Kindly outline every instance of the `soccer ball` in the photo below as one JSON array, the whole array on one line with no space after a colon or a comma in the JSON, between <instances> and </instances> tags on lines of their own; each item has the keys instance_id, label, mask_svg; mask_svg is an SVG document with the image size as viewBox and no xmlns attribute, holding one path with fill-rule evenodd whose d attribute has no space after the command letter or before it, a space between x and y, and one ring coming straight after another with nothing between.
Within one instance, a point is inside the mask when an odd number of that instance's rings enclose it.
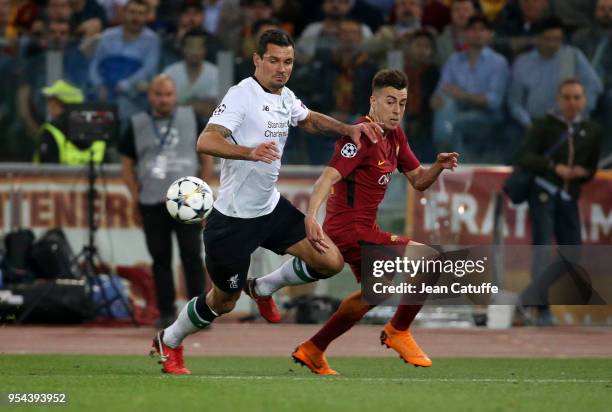
<instances>
[{"instance_id":1,"label":"soccer ball","mask_svg":"<svg viewBox=\"0 0 612 412\"><path fill-rule=\"evenodd\" d=\"M212 190L207 183L197 177L189 176L180 178L173 182L168 189L166 197L166 207L170 215L176 220L182 223L193 224L201 222L212 210L214 199Z\"/></svg>"}]
</instances>

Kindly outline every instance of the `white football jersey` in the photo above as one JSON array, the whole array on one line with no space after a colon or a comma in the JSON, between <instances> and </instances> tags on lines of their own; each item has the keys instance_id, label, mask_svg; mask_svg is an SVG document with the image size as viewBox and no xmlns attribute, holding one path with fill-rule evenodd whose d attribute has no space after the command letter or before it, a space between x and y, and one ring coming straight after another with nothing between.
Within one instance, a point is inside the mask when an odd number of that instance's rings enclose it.
<instances>
[{"instance_id":1,"label":"white football jersey","mask_svg":"<svg viewBox=\"0 0 612 412\"><path fill-rule=\"evenodd\" d=\"M230 89L212 115L208 123L225 127L232 132L232 136L228 138L231 143L253 148L265 142L275 141L281 156L289 133L289 127L297 124L308 116L309 111L290 89L284 87L280 95L269 92L253 77L248 77ZM226 216L242 218L253 218L269 214L274 210L280 198L276 185L282 161L277 160L270 164L243 160L221 159L220 189L213 207Z\"/></svg>"}]
</instances>

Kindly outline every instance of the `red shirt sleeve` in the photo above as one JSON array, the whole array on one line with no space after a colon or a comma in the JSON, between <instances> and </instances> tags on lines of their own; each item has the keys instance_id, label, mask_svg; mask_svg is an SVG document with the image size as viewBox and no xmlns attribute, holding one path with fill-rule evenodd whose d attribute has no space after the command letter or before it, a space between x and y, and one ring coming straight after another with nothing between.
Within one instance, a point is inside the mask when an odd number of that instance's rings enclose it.
<instances>
[{"instance_id":1,"label":"red shirt sleeve","mask_svg":"<svg viewBox=\"0 0 612 412\"><path fill-rule=\"evenodd\" d=\"M400 133L398 133L399 145L398 157L397 168L400 173L404 173L409 172L419 167L420 163L411 149L408 143L408 139L402 130L400 128Z\"/></svg>"},{"instance_id":2,"label":"red shirt sleeve","mask_svg":"<svg viewBox=\"0 0 612 412\"><path fill-rule=\"evenodd\" d=\"M343 178L347 177L350 173L360 165L366 157L370 145L366 136L362 136L361 141L361 148L357 150L357 147L349 137L345 136L337 140L335 147L334 153L328 165L329 166L335 168L341 174Z\"/></svg>"}]
</instances>

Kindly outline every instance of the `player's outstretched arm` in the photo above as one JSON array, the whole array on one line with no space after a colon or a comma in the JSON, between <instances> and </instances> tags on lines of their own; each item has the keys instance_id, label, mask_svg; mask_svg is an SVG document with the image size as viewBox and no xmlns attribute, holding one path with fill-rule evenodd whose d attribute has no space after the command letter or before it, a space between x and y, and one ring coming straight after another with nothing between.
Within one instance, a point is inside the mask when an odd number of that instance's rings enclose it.
<instances>
[{"instance_id":1,"label":"player's outstretched arm","mask_svg":"<svg viewBox=\"0 0 612 412\"><path fill-rule=\"evenodd\" d=\"M326 167L314 186L313 192L310 197L307 213L305 219L306 233L308 239L316 250L321 253L325 253L329 246L324 239L323 229L316 219L319 209L328 196L333 185L342 179L341 174L334 167Z\"/></svg>"},{"instance_id":2,"label":"player's outstretched arm","mask_svg":"<svg viewBox=\"0 0 612 412\"><path fill-rule=\"evenodd\" d=\"M405 173L412 187L419 191L423 191L430 187L436 180L443 170L448 169L452 171L457 167L459 154L455 152L450 153L439 153L435 162L431 167L427 168L420 166L413 170Z\"/></svg>"},{"instance_id":3,"label":"player's outstretched arm","mask_svg":"<svg viewBox=\"0 0 612 412\"><path fill-rule=\"evenodd\" d=\"M197 145L197 152L201 154L206 154L217 157L231 159L257 161L262 161L266 163L271 163L280 158L280 153L275 142L267 142L253 148L231 143L227 140L231 135L231 131L223 126L213 124L209 124L198 138Z\"/></svg>"},{"instance_id":4,"label":"player's outstretched arm","mask_svg":"<svg viewBox=\"0 0 612 412\"><path fill-rule=\"evenodd\" d=\"M383 134L383 130L380 124L373 122L367 122L351 125L339 121L331 117L311 110L306 118L297 125L309 133L314 134L327 135L335 133L344 136L348 136L360 149L360 140L363 132L374 144Z\"/></svg>"}]
</instances>

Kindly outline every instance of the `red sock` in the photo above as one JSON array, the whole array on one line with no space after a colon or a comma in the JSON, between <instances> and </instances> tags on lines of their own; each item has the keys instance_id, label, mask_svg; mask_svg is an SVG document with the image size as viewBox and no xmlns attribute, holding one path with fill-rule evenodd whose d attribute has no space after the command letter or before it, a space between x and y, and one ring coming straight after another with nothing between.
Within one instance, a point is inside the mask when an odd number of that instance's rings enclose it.
<instances>
[{"instance_id":1,"label":"red sock","mask_svg":"<svg viewBox=\"0 0 612 412\"><path fill-rule=\"evenodd\" d=\"M310 340L316 346L322 351L325 351L330 343L353 327L373 306L365 304L361 300L361 292L356 292L344 299L339 308L325 324Z\"/></svg>"},{"instance_id":2,"label":"red sock","mask_svg":"<svg viewBox=\"0 0 612 412\"><path fill-rule=\"evenodd\" d=\"M420 310L423 305L399 305L391 321L391 325L397 330L402 331L407 330L410 326L412 322Z\"/></svg>"}]
</instances>

